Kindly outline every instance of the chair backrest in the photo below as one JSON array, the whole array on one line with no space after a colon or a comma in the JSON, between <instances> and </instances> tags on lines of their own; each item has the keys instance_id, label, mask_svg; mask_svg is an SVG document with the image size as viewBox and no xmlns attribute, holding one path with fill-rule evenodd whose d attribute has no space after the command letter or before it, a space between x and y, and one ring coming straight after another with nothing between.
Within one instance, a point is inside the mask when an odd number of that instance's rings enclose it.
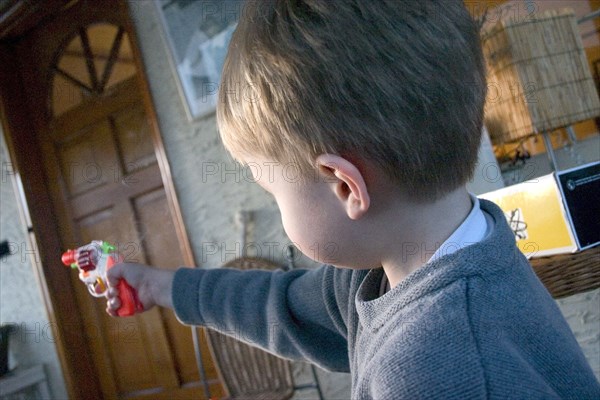
<instances>
[{"instance_id":1,"label":"chair backrest","mask_svg":"<svg viewBox=\"0 0 600 400\"><path fill-rule=\"evenodd\" d=\"M294 394L294 386L291 363L262 350L248 345L231 337L219 333L208 328L206 332L214 358L217 362L219 373L232 399L263 399L267 400L288 399ZM242 257L229 262L224 267L246 270L251 269L262 269L273 270L279 267L275 264L265 259Z\"/></svg>"}]
</instances>

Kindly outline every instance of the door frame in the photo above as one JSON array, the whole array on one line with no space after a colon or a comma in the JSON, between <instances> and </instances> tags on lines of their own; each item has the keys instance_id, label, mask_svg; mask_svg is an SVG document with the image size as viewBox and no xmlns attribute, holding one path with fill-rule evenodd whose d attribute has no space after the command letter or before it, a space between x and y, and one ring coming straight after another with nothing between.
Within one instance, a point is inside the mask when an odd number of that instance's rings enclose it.
<instances>
[{"instance_id":1,"label":"door frame","mask_svg":"<svg viewBox=\"0 0 600 400\"><path fill-rule=\"evenodd\" d=\"M93 359L87 351L88 345L84 335L83 321L76 307L76 301L69 270L61 265L60 258L65 246L60 241L59 224L53 210L50 192L44 177L40 172L44 170L42 153L37 138L36 125L33 121L32 114L25 95L23 75L18 66L15 43L37 24L44 22L48 16L41 18L39 14L28 12L16 21L12 20L9 28L0 30L5 35L0 38L0 76L11 77L11 79L0 79L0 117L13 170L18 184L22 189L19 207L26 222L31 244L37 250L39 262L33 264L53 334L69 397L75 399L103 398ZM117 0L115 5L125 13L127 22L122 26L129 36L137 72L136 76L152 137L170 212L172 216L185 265L193 266L195 261L183 220L163 142L135 30L126 0ZM51 2L56 6L55 16L60 11L77 6L84 6L88 0L59 0ZM19 0L14 3L23 8L32 6L28 0ZM0 26L5 19L0 15ZM10 36L11 31L18 36Z\"/></svg>"}]
</instances>

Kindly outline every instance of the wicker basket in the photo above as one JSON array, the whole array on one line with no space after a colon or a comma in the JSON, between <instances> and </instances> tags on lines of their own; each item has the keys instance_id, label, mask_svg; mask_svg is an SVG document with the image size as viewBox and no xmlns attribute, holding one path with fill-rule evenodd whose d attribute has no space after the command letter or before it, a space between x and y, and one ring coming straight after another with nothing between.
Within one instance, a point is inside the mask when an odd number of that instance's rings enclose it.
<instances>
[{"instance_id":1,"label":"wicker basket","mask_svg":"<svg viewBox=\"0 0 600 400\"><path fill-rule=\"evenodd\" d=\"M561 298L600 287L600 247L596 247L577 253L538 258L530 260L535 272L554 298Z\"/></svg>"},{"instance_id":2,"label":"wicker basket","mask_svg":"<svg viewBox=\"0 0 600 400\"><path fill-rule=\"evenodd\" d=\"M514 141L536 134L567 126L600 115L600 102L583 47L574 12L570 8L559 11L550 11L528 21L503 20L484 31L482 35L483 49L488 68L488 94L486 106L485 122L493 143L497 144Z\"/></svg>"}]
</instances>

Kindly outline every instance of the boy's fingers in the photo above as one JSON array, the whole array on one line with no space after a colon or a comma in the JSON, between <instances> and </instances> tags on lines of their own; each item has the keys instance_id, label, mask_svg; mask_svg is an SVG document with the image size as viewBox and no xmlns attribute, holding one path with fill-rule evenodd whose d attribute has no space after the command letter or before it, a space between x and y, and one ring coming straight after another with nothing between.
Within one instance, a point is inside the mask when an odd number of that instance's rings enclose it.
<instances>
[{"instance_id":1,"label":"boy's fingers","mask_svg":"<svg viewBox=\"0 0 600 400\"><path fill-rule=\"evenodd\" d=\"M115 287L109 287L107 291L107 297L111 298L118 297L119 293L117 288Z\"/></svg>"},{"instance_id":2,"label":"boy's fingers","mask_svg":"<svg viewBox=\"0 0 600 400\"><path fill-rule=\"evenodd\" d=\"M109 286L113 288L117 286L119 282L122 277L122 265L120 264L116 264L106 272L107 281Z\"/></svg>"},{"instance_id":3,"label":"boy's fingers","mask_svg":"<svg viewBox=\"0 0 600 400\"><path fill-rule=\"evenodd\" d=\"M110 316L117 317L118 315L116 311L107 306L106 311Z\"/></svg>"},{"instance_id":4,"label":"boy's fingers","mask_svg":"<svg viewBox=\"0 0 600 400\"><path fill-rule=\"evenodd\" d=\"M121 305L120 299L117 297L115 297L108 300L108 307L113 310L117 310Z\"/></svg>"},{"instance_id":5,"label":"boy's fingers","mask_svg":"<svg viewBox=\"0 0 600 400\"><path fill-rule=\"evenodd\" d=\"M108 295L107 305L106 308L106 312L111 316L116 317L118 316L117 311L121 305L120 299L117 297L115 297L115 292L118 297L118 291L114 288L110 288L109 290L113 296Z\"/></svg>"}]
</instances>

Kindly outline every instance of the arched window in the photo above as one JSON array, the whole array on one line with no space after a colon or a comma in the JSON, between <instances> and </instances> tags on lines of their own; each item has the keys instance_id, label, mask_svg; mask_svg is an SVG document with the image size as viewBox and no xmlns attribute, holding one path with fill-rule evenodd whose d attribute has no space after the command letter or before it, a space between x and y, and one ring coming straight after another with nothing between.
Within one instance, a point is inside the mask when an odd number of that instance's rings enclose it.
<instances>
[{"instance_id":1,"label":"arched window","mask_svg":"<svg viewBox=\"0 0 600 400\"><path fill-rule=\"evenodd\" d=\"M83 102L87 98L102 95L115 85L136 74L136 69L129 40L127 34L123 28L109 23L99 23L80 28L73 38L60 50L52 69L54 74L52 80L51 116L57 117Z\"/></svg>"}]
</instances>

